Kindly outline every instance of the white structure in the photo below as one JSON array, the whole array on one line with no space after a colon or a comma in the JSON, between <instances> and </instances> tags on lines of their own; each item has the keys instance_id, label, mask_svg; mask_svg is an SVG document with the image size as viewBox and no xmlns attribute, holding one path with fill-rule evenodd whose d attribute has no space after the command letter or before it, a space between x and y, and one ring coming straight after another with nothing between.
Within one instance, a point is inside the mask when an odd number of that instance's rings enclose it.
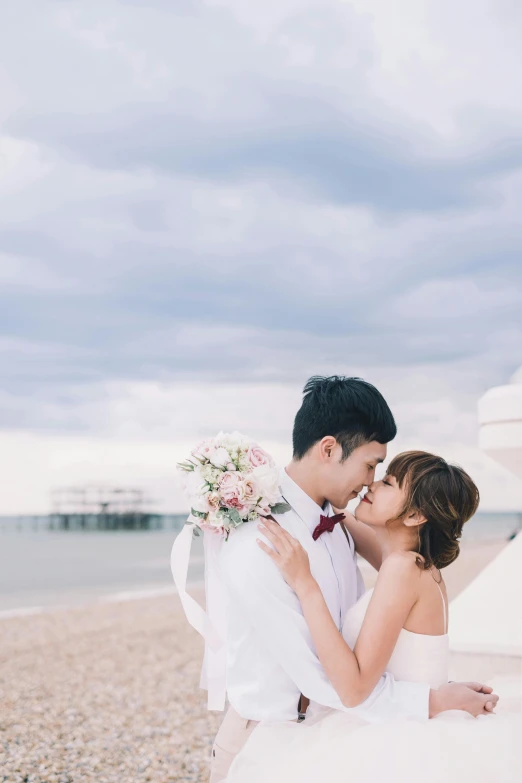
<instances>
[{"instance_id":1,"label":"white structure","mask_svg":"<svg viewBox=\"0 0 522 783\"><path fill-rule=\"evenodd\" d=\"M451 604L450 631L451 650L461 652L522 656L522 531L480 574ZM480 446L483 451L516 475L522 480L522 367L513 378L511 384L491 389L479 401Z\"/></svg>"},{"instance_id":2,"label":"white structure","mask_svg":"<svg viewBox=\"0 0 522 783\"><path fill-rule=\"evenodd\" d=\"M492 388L479 400L478 409L480 429L479 440L480 448L486 453L516 475L522 480L522 368L519 369L509 385Z\"/></svg>"},{"instance_id":3,"label":"white structure","mask_svg":"<svg viewBox=\"0 0 522 783\"><path fill-rule=\"evenodd\" d=\"M451 604L450 615L450 646L453 651L474 653L522 656L522 533L520 533L480 574Z\"/></svg>"}]
</instances>

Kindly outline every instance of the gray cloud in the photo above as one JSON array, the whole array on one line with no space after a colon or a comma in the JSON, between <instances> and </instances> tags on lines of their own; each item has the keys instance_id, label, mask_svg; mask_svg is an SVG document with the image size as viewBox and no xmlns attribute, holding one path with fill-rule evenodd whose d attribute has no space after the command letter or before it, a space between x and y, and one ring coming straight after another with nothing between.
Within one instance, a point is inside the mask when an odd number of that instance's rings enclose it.
<instances>
[{"instance_id":1,"label":"gray cloud","mask_svg":"<svg viewBox=\"0 0 522 783\"><path fill-rule=\"evenodd\" d=\"M420 364L447 374L457 392L464 376L470 394L511 374L522 361L522 230L519 218L521 148L516 140L522 119L480 105L481 134L466 124L468 94L449 95L444 107L465 139L448 140L412 112L375 91L375 71L387 78L376 28L354 6L333 2L306 2L298 15L282 7L253 20L236 3L155 3L147 9L128 3L88 4L36 3L26 0L14 8L0 38L5 58L3 172L0 192L0 360L2 367L0 426L79 430L102 425L110 398L105 383L300 383L313 372L384 373L383 379Z\"/></svg>"},{"instance_id":2,"label":"gray cloud","mask_svg":"<svg viewBox=\"0 0 522 783\"><path fill-rule=\"evenodd\" d=\"M373 104L363 92L378 54L370 25L349 8L331 0L324 7L325 17L312 39L319 52L305 66L289 71L289 49L311 43L309 26L291 14L282 28L288 38L286 47L256 37L255 30L222 5L187 3L177 8L159 4L160 14L137 9L122 16L123 4L111 3L113 18L104 28L85 4L78 4L82 12L42 17L52 54L47 50L36 75L14 50L15 67L23 87L33 93L6 122L7 131L15 136L34 141L61 156L101 168L129 170L152 169L165 174L198 177L205 181L242 182L258 177L316 200L369 206L386 211L433 211L469 207L492 198L481 186L489 177L522 167L522 149L517 132L507 127L485 142L478 156L473 146L457 160L450 150L431 157L438 144L427 123L400 124L379 99ZM321 54L321 32L341 57L354 36L353 27L363 35L352 41L356 54L335 68ZM423 138L430 153L420 154L411 144L417 135ZM317 4L309 3L310 22L317 22ZM333 31L340 21L341 33Z\"/></svg>"}]
</instances>

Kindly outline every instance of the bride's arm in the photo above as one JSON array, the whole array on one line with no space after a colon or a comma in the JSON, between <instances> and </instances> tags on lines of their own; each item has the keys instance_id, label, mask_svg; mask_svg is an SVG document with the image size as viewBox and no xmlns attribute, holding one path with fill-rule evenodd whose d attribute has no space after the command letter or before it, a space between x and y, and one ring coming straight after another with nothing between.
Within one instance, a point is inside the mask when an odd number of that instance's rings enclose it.
<instances>
[{"instance_id":1,"label":"bride's arm","mask_svg":"<svg viewBox=\"0 0 522 783\"><path fill-rule=\"evenodd\" d=\"M307 554L300 544L278 525L266 519L264 534L275 547L275 551L262 542L258 542L262 549L271 557L281 570L286 580L297 594L320 661L328 677L345 707L355 707L362 703L372 692L384 671L394 649L400 632L412 608L417 601L420 572L413 557L406 553L392 554L384 561L354 651L347 645L334 622L318 585L311 575Z\"/></svg>"},{"instance_id":2,"label":"bride's arm","mask_svg":"<svg viewBox=\"0 0 522 783\"><path fill-rule=\"evenodd\" d=\"M373 566L376 570L380 569L382 562L382 551L375 532L369 527L355 518L353 514L345 510L344 511L334 508L336 514L343 513L345 516L344 524L354 539L355 549L358 554Z\"/></svg>"}]
</instances>

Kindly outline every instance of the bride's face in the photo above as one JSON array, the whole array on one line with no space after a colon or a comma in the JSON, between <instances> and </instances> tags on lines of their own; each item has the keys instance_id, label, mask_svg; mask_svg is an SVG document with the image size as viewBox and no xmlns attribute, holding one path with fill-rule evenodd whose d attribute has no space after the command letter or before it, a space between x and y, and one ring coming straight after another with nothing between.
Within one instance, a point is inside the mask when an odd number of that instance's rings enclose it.
<instances>
[{"instance_id":1,"label":"bride's face","mask_svg":"<svg viewBox=\"0 0 522 783\"><path fill-rule=\"evenodd\" d=\"M357 519L373 527L384 527L388 521L398 516L403 508L406 498L404 488L400 488L394 476L386 475L379 481L374 481L369 487L364 497L356 508L354 514Z\"/></svg>"}]
</instances>

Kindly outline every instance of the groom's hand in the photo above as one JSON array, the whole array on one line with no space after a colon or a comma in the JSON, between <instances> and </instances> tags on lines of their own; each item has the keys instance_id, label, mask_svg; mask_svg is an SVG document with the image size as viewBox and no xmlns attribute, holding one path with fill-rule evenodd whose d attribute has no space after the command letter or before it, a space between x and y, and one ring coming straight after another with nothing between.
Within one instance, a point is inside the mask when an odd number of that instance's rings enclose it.
<instances>
[{"instance_id":1,"label":"groom's hand","mask_svg":"<svg viewBox=\"0 0 522 783\"><path fill-rule=\"evenodd\" d=\"M489 686L474 682L460 683L453 682L440 687L438 690L430 690L429 717L432 718L441 713L450 710L460 710L465 711L475 717L493 712L498 702L499 698Z\"/></svg>"}]
</instances>

